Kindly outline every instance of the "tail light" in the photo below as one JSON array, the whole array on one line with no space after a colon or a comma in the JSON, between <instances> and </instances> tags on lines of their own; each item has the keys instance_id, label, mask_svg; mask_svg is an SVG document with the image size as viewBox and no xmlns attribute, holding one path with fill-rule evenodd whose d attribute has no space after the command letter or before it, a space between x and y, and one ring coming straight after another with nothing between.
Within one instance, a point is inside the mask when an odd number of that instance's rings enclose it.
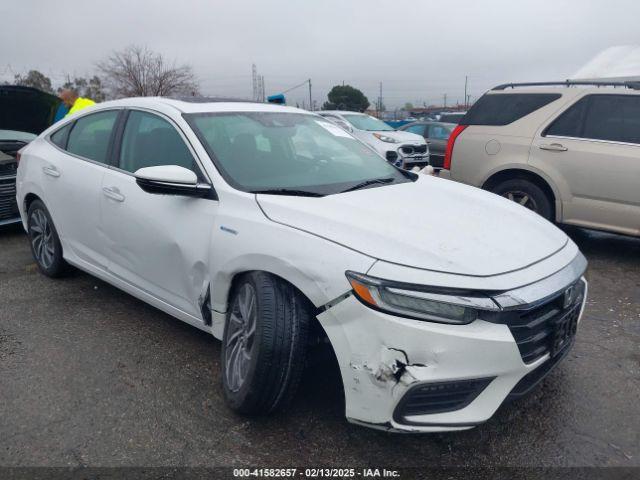
<instances>
[{"instance_id":1,"label":"tail light","mask_svg":"<svg viewBox=\"0 0 640 480\"><path fill-rule=\"evenodd\" d=\"M455 142L457 138L467 127L467 125L457 125L451 134L449 138L446 146L443 167L445 169L450 170L451 166L452 154Z\"/></svg>"}]
</instances>

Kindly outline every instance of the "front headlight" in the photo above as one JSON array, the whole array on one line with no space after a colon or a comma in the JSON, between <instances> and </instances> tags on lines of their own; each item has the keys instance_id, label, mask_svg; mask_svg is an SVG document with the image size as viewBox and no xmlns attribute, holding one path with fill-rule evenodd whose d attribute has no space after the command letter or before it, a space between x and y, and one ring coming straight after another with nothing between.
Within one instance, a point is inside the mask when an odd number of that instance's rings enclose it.
<instances>
[{"instance_id":1,"label":"front headlight","mask_svg":"<svg viewBox=\"0 0 640 480\"><path fill-rule=\"evenodd\" d=\"M383 312L410 318L441 323L456 324L469 324L478 318L481 311L499 311L498 305L488 296L441 290L420 286L403 284L380 279L347 270L346 275L357 298L367 306Z\"/></svg>"},{"instance_id":2,"label":"front headlight","mask_svg":"<svg viewBox=\"0 0 640 480\"><path fill-rule=\"evenodd\" d=\"M374 136L381 141L389 143L398 143L399 141L393 138L382 134L374 133L373 134Z\"/></svg>"}]
</instances>

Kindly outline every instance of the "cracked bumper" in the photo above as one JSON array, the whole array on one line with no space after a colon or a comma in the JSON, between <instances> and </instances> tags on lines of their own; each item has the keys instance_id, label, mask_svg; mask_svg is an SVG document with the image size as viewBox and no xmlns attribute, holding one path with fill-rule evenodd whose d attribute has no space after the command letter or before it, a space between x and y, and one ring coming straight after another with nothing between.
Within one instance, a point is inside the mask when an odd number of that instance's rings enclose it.
<instances>
[{"instance_id":1,"label":"cracked bumper","mask_svg":"<svg viewBox=\"0 0 640 480\"><path fill-rule=\"evenodd\" d=\"M490 418L522 378L546 362L550 356L545 356L530 364L523 363L517 344L507 326L478 320L468 325L446 325L401 318L372 310L351 296L317 316L332 344L339 363L345 391L346 415L349 421L380 429L410 432L436 432L468 429ZM467 405L458 410L439 413L398 417L394 414L399 403L410 388L427 384L491 378L487 386Z\"/></svg>"}]
</instances>

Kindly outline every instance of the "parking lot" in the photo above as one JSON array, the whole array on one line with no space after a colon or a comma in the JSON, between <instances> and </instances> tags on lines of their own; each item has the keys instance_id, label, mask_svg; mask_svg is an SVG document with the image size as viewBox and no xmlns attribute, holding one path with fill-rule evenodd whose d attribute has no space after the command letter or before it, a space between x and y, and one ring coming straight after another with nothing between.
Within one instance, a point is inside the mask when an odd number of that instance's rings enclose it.
<instances>
[{"instance_id":1,"label":"parking lot","mask_svg":"<svg viewBox=\"0 0 640 480\"><path fill-rule=\"evenodd\" d=\"M0 465L113 466L131 465L268 466L460 466L640 466L640 239L571 229L567 231L589 259L590 297L576 343L567 360L529 397L502 407L488 423L469 431L451 434L411 435L389 434L348 424L344 418L342 394L338 373L329 363L310 367L291 411L270 418L250 419L234 415L223 402L220 385L220 344L207 334L182 323L88 275L78 272L63 280L51 280L38 273L21 228L4 228L0 234Z\"/></svg>"}]
</instances>

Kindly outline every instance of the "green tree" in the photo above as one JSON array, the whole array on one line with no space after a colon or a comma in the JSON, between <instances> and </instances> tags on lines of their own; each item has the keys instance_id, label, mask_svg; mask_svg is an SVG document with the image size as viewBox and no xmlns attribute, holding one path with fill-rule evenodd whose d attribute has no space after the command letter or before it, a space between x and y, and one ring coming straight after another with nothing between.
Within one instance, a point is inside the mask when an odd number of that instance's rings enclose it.
<instances>
[{"instance_id":1,"label":"green tree","mask_svg":"<svg viewBox=\"0 0 640 480\"><path fill-rule=\"evenodd\" d=\"M336 110L334 109L362 112L366 110L370 104L366 96L360 90L349 85L339 85L332 88L328 95L328 101L324 103L323 108L325 110Z\"/></svg>"},{"instance_id":2,"label":"green tree","mask_svg":"<svg viewBox=\"0 0 640 480\"><path fill-rule=\"evenodd\" d=\"M16 85L32 87L50 93L54 93L53 90L51 81L49 77L40 72L36 70L30 70L26 75L22 75L18 74L14 76L14 81Z\"/></svg>"},{"instance_id":3,"label":"green tree","mask_svg":"<svg viewBox=\"0 0 640 480\"><path fill-rule=\"evenodd\" d=\"M72 89L78 92L78 96L89 98L97 102L103 102L106 98L104 87L100 78L96 74L94 76L88 79L81 77L77 77L72 80L69 77L62 87L62 89Z\"/></svg>"},{"instance_id":4,"label":"green tree","mask_svg":"<svg viewBox=\"0 0 640 480\"><path fill-rule=\"evenodd\" d=\"M408 102L404 104L404 110L407 111L412 110L414 107L412 103Z\"/></svg>"}]
</instances>

